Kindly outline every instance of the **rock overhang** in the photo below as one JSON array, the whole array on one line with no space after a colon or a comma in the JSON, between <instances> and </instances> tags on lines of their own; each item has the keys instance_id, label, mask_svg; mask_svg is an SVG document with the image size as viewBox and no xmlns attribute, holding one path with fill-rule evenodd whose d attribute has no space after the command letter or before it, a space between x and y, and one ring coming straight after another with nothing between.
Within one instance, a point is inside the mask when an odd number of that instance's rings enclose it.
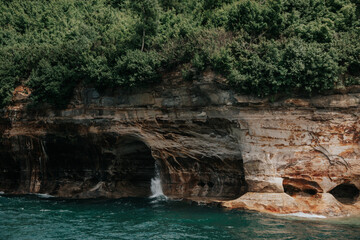
<instances>
[{"instance_id":1,"label":"rock overhang","mask_svg":"<svg viewBox=\"0 0 360 240\"><path fill-rule=\"evenodd\" d=\"M173 73L168 76L164 76L163 84L145 89L139 89L128 92L124 90L110 90L100 93L92 88L78 87L71 105L67 109L59 111L43 110L33 113L25 111L23 98L6 112L7 116L1 118L1 128L3 132L1 153L4 159L13 158L13 164L26 162L26 155L42 151L40 146L30 145L25 155L18 158L15 153L27 143L20 140L25 136L36 141L49 134L76 135L87 137L108 134L115 134L119 136L133 136L150 148L152 158L160 162L165 194L176 198L209 199L226 200L223 205L249 209L284 212L303 211L321 213L332 215L345 215L358 209L358 198L353 204L342 204L331 194L331 190L347 181L358 187L360 183L360 148L359 93L354 92L309 98L294 98L271 102L267 100L235 94L232 90L222 87L215 74L207 73L202 77L192 82L179 81L180 73ZM18 182L24 181L34 186L43 184L33 176L38 170L26 168L24 176L14 175ZM291 207L277 207L272 199L288 199ZM243 199L241 204L230 204L230 199ZM268 207L250 207L249 201ZM312 208L304 203L312 203L324 207ZM7 179L7 188L18 191ZM21 188L23 192L40 191L35 189ZM104 144L102 140L94 145L100 146ZM3 163L3 172L8 170ZM331 202L336 208L328 207ZM100 182L93 182L94 188Z\"/></svg>"}]
</instances>

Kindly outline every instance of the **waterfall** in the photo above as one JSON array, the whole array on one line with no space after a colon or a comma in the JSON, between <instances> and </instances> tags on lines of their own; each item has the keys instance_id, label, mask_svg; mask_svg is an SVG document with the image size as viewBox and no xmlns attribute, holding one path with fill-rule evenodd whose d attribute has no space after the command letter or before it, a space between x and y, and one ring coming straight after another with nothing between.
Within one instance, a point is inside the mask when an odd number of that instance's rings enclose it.
<instances>
[{"instance_id":1,"label":"waterfall","mask_svg":"<svg viewBox=\"0 0 360 240\"><path fill-rule=\"evenodd\" d=\"M155 175L151 180L151 190L152 196L151 194L150 198L162 198L167 199L167 198L163 193L162 187L161 185L160 170L158 164L155 163Z\"/></svg>"}]
</instances>

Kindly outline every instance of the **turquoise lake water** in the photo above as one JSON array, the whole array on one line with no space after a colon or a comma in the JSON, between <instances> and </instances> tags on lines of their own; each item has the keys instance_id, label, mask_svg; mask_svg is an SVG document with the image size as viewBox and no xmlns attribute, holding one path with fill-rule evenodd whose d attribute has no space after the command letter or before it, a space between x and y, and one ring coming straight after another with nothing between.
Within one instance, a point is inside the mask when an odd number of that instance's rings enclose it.
<instances>
[{"instance_id":1,"label":"turquoise lake water","mask_svg":"<svg viewBox=\"0 0 360 240\"><path fill-rule=\"evenodd\" d=\"M82 239L86 240L97 239L103 240L108 239L329 239L360 239L360 218L330 219L305 219L294 217L281 217L258 213L239 211L232 211L215 207L203 206L193 203L179 201L130 198L115 200L98 199L94 200L67 200L52 198L45 198L33 195L29 196L2 196L0 198L0 239L8 240L39 239Z\"/></svg>"}]
</instances>

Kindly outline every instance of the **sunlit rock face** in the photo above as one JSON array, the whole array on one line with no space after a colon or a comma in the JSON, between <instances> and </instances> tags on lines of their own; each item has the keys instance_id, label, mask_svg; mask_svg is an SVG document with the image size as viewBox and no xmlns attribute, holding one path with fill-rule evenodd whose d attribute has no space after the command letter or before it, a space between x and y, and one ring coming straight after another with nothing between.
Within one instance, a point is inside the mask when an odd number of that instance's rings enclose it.
<instances>
[{"instance_id":1,"label":"sunlit rock face","mask_svg":"<svg viewBox=\"0 0 360 240\"><path fill-rule=\"evenodd\" d=\"M79 198L104 197L149 196L151 180L155 173L155 164L159 165L163 191L168 197L208 201L218 201L227 207L278 213L304 212L329 215L356 214L360 208L359 194L360 182L360 123L359 119L360 91L355 87L342 94L335 94L310 98L286 99L270 102L266 100L236 94L224 84L224 80L209 71L192 82L182 80L179 71L163 75L163 82L155 86L129 91L115 89L100 93L94 89L79 86L69 107L60 111L45 109L26 111L26 97L20 99L14 97L14 104L5 111L0 122L1 139L0 146L0 190L9 193L49 193L57 196Z\"/></svg>"}]
</instances>

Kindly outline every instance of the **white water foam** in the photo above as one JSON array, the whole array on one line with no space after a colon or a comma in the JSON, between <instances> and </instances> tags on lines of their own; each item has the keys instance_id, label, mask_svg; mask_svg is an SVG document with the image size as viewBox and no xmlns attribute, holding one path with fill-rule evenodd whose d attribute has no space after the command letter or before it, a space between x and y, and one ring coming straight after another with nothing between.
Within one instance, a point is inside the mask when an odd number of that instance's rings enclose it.
<instances>
[{"instance_id":1,"label":"white water foam","mask_svg":"<svg viewBox=\"0 0 360 240\"><path fill-rule=\"evenodd\" d=\"M280 215L283 216L291 216L295 217L308 218L322 218L322 219L326 218L326 216L314 214L310 214L301 212L296 212L298 213L282 214Z\"/></svg>"},{"instance_id":2,"label":"white water foam","mask_svg":"<svg viewBox=\"0 0 360 240\"><path fill-rule=\"evenodd\" d=\"M36 193L32 195L35 195L40 198L53 198L54 196L48 194L47 194Z\"/></svg>"},{"instance_id":3,"label":"white water foam","mask_svg":"<svg viewBox=\"0 0 360 240\"><path fill-rule=\"evenodd\" d=\"M62 212L70 213L73 211L67 210L59 210L59 212L64 213Z\"/></svg>"},{"instance_id":4,"label":"white water foam","mask_svg":"<svg viewBox=\"0 0 360 240\"><path fill-rule=\"evenodd\" d=\"M0 195L6 194L2 191L0 191Z\"/></svg>"},{"instance_id":5,"label":"white water foam","mask_svg":"<svg viewBox=\"0 0 360 240\"><path fill-rule=\"evenodd\" d=\"M48 212L52 210L48 209L42 209L39 211L44 212Z\"/></svg>"},{"instance_id":6,"label":"white water foam","mask_svg":"<svg viewBox=\"0 0 360 240\"><path fill-rule=\"evenodd\" d=\"M154 178L151 179L151 190L152 196L151 194L150 198L163 199L167 199L167 198L164 194L162 189L161 182L159 166L156 163L155 165L155 174Z\"/></svg>"}]
</instances>

